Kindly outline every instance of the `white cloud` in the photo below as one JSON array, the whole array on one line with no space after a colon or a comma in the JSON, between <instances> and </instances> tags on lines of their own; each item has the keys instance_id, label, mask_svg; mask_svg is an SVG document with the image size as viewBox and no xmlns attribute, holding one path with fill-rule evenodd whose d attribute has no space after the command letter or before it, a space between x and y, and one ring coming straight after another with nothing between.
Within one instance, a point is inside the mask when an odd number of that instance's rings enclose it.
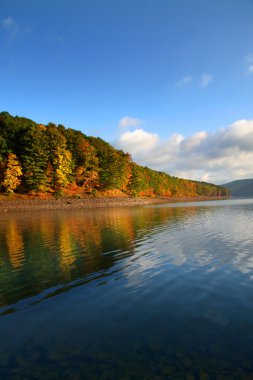
<instances>
[{"instance_id":1,"label":"white cloud","mask_svg":"<svg viewBox=\"0 0 253 380\"><path fill-rule=\"evenodd\" d=\"M15 20L11 17L6 17L8 18L3 19L1 23L2 27L9 33L10 37L15 37L17 34L19 30L19 28Z\"/></svg>"},{"instance_id":2,"label":"white cloud","mask_svg":"<svg viewBox=\"0 0 253 380\"><path fill-rule=\"evenodd\" d=\"M219 130L213 133L209 133L205 131L199 132L189 137L185 137L178 134L173 134L166 140L161 140L157 134L148 132L142 129L137 129L133 131L127 131L122 134L115 144L119 148L128 152L132 155L135 162L179 177L206 181L219 184L242 178L253 178L253 120L240 120L227 127Z\"/></svg>"},{"instance_id":3,"label":"white cloud","mask_svg":"<svg viewBox=\"0 0 253 380\"><path fill-rule=\"evenodd\" d=\"M127 131L122 134L119 140L120 145L122 150L123 149L128 152L128 148L131 147L131 153L136 155L140 155L144 154L144 155L158 143L159 138L157 134L153 133L149 133L145 131L142 129L137 129L133 131Z\"/></svg>"},{"instance_id":4,"label":"white cloud","mask_svg":"<svg viewBox=\"0 0 253 380\"><path fill-rule=\"evenodd\" d=\"M209 74L202 74L201 78L201 82L200 83L203 88L205 88L212 82L213 78L213 76Z\"/></svg>"},{"instance_id":5,"label":"white cloud","mask_svg":"<svg viewBox=\"0 0 253 380\"><path fill-rule=\"evenodd\" d=\"M126 116L122 118L121 118L118 125L119 125L120 128L135 127L137 127L143 124L144 122L144 121L138 118L130 117L131 116Z\"/></svg>"},{"instance_id":6,"label":"white cloud","mask_svg":"<svg viewBox=\"0 0 253 380\"><path fill-rule=\"evenodd\" d=\"M251 55L247 55L244 60L245 60L247 71L246 74L248 75L252 75L253 73L253 54Z\"/></svg>"},{"instance_id":7,"label":"white cloud","mask_svg":"<svg viewBox=\"0 0 253 380\"><path fill-rule=\"evenodd\" d=\"M19 26L15 19L11 17L7 17L1 21L1 25L2 27L7 33L10 38L14 38L20 33L28 34L32 31L30 27L28 26L23 27L23 28Z\"/></svg>"},{"instance_id":8,"label":"white cloud","mask_svg":"<svg viewBox=\"0 0 253 380\"><path fill-rule=\"evenodd\" d=\"M182 78L178 81L175 84L176 87L180 89L184 88L190 84L192 82L193 78L193 77L189 75L187 76L186 76Z\"/></svg>"}]
</instances>

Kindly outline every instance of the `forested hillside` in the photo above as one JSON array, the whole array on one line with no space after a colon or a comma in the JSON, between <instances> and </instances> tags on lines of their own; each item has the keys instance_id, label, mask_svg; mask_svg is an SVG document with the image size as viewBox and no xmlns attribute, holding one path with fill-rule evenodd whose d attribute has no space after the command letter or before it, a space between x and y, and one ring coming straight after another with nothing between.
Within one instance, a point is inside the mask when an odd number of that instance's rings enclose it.
<instances>
[{"instance_id":1,"label":"forested hillside","mask_svg":"<svg viewBox=\"0 0 253 380\"><path fill-rule=\"evenodd\" d=\"M226 186L230 191L231 193L231 196L236 197L253 197L253 179L246 179L242 180L236 180L231 182L224 185L222 186Z\"/></svg>"},{"instance_id":2,"label":"forested hillside","mask_svg":"<svg viewBox=\"0 0 253 380\"><path fill-rule=\"evenodd\" d=\"M181 179L140 166L133 162L130 155L120 150L117 150L108 143L99 138L86 136L82 132L51 123L46 125L38 124L31 120L23 117L12 116L7 112L1 112L0 117L0 184L2 192L11 193L44 193L63 194L71 189L75 191L94 195L111 190L120 193L133 196L173 196L177 197L186 196L227 196L229 192L226 188L207 183Z\"/></svg>"}]
</instances>

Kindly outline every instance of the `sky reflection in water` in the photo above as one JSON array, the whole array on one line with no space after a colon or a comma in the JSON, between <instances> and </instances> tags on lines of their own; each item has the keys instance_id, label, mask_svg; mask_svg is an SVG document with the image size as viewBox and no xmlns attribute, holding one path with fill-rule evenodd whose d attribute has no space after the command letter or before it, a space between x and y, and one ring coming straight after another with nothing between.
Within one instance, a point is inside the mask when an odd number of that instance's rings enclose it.
<instances>
[{"instance_id":1,"label":"sky reflection in water","mask_svg":"<svg viewBox=\"0 0 253 380\"><path fill-rule=\"evenodd\" d=\"M236 201L212 202L89 211L84 210L50 213L3 215L0 222L0 304L0 331L2 338L0 345L0 375L5 379L26 378L49 378L126 379L200 378L215 379L219 375L237 379L253 375L252 353L253 347L252 271L253 265L252 233L253 229L252 211L253 205L252 199Z\"/></svg>"}]
</instances>

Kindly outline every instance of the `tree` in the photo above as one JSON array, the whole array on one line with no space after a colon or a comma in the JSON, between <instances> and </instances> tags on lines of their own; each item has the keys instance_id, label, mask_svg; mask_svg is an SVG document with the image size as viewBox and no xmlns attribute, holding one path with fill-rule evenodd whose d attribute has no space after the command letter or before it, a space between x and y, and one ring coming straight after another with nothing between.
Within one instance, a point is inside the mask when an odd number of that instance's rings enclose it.
<instances>
[{"instance_id":1,"label":"tree","mask_svg":"<svg viewBox=\"0 0 253 380\"><path fill-rule=\"evenodd\" d=\"M6 169L4 173L4 178L2 184L4 188L7 193L13 193L20 184L21 182L20 178L22 174L22 170L16 155L12 153L11 152L8 156L7 160Z\"/></svg>"},{"instance_id":2,"label":"tree","mask_svg":"<svg viewBox=\"0 0 253 380\"><path fill-rule=\"evenodd\" d=\"M49 163L47 168L47 172L49 176L48 179L52 179L51 180L50 184L53 189L58 190L67 186L72 181L73 167L73 163L72 156L71 152L67 149L65 136L64 136L54 123L49 123L46 128L47 134L47 143L49 151ZM52 169L52 171L49 170Z\"/></svg>"},{"instance_id":3,"label":"tree","mask_svg":"<svg viewBox=\"0 0 253 380\"><path fill-rule=\"evenodd\" d=\"M4 137L0 135L0 162L4 161L4 157L5 157L9 150L7 144L7 143Z\"/></svg>"},{"instance_id":4,"label":"tree","mask_svg":"<svg viewBox=\"0 0 253 380\"><path fill-rule=\"evenodd\" d=\"M1 183L3 179L3 175L4 169L6 165L6 157L8 153L8 149L7 144L5 139L0 134L0 183Z\"/></svg>"},{"instance_id":5,"label":"tree","mask_svg":"<svg viewBox=\"0 0 253 380\"><path fill-rule=\"evenodd\" d=\"M88 141L83 138L82 137L77 146L79 152L79 156L76 167L75 172L75 176L76 182L79 186L83 186L84 190L90 192L95 187L98 182L99 174L98 162L98 158L96 154L96 149L91 145L90 145Z\"/></svg>"},{"instance_id":6,"label":"tree","mask_svg":"<svg viewBox=\"0 0 253 380\"><path fill-rule=\"evenodd\" d=\"M72 157L71 152L65 149L59 147L56 151L54 157L53 163L54 175L54 188L58 190L67 187L67 185L71 183L72 177Z\"/></svg>"},{"instance_id":7,"label":"tree","mask_svg":"<svg viewBox=\"0 0 253 380\"><path fill-rule=\"evenodd\" d=\"M123 151L114 149L110 144L106 142L99 138L90 137L89 142L95 147L99 161L99 181L100 189L104 190L107 189L115 189L126 190L129 179L131 176L131 156Z\"/></svg>"},{"instance_id":8,"label":"tree","mask_svg":"<svg viewBox=\"0 0 253 380\"><path fill-rule=\"evenodd\" d=\"M161 195L170 196L225 196L229 194L228 190L222 187L206 183L180 179L133 163L129 155L120 150L116 150L113 146L99 138L89 137L78 131L51 123L45 126L24 117L13 116L6 112L0 112L0 182L8 192L16 190L22 180L20 188L26 191L46 191L52 189L66 188L74 180L78 186L82 186L84 191L90 191L95 188L100 190L117 189L134 195L157 196ZM12 153L20 163L14 164ZM19 174L22 167L23 176Z\"/></svg>"},{"instance_id":9,"label":"tree","mask_svg":"<svg viewBox=\"0 0 253 380\"><path fill-rule=\"evenodd\" d=\"M24 187L28 190L41 191L45 191L48 186L46 174L46 171L48 163L48 158L49 154L45 128L32 126L24 129L20 135L19 141L20 141L19 155L22 163L23 171L23 177Z\"/></svg>"}]
</instances>

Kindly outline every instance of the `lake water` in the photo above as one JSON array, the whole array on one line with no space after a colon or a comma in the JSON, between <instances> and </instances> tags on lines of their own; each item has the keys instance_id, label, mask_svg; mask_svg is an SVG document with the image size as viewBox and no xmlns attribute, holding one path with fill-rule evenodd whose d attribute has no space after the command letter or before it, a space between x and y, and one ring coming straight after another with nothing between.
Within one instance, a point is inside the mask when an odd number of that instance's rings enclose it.
<instances>
[{"instance_id":1,"label":"lake water","mask_svg":"<svg viewBox=\"0 0 253 380\"><path fill-rule=\"evenodd\" d=\"M253 199L186 203L127 208L7 214L0 215L0 379L31 379L138 380L181 379L192 380L253 379Z\"/></svg>"}]
</instances>

